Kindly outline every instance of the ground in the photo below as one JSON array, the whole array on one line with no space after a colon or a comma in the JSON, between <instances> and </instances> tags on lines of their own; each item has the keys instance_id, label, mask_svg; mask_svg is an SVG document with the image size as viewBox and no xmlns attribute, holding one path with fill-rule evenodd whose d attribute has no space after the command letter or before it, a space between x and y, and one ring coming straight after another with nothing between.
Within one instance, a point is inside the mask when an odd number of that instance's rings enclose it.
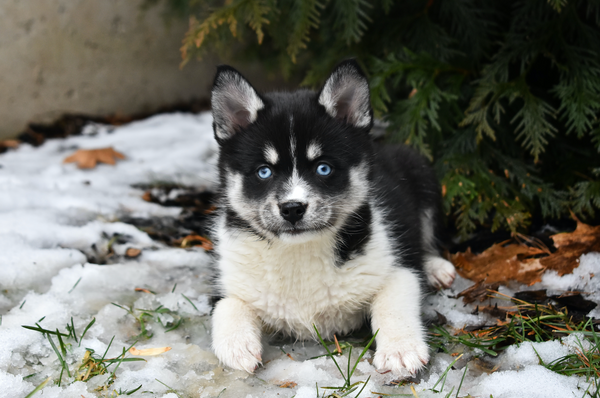
<instances>
[{"instance_id":1,"label":"ground","mask_svg":"<svg viewBox=\"0 0 600 398\"><path fill-rule=\"evenodd\" d=\"M344 386L344 378L321 344L264 338L263 366L253 375L221 367L210 348L209 281L213 259L205 246L177 247L138 220L157 220L181 232L181 207L156 204L174 200L191 186L197 193L215 187L216 144L213 139L210 113L160 115L119 127L88 124L82 135L47 141L37 149L25 144L0 156L0 397L86 398L124 394L134 397L312 397L333 394L336 390L323 388ZM573 397L594 396L596 379L555 373L542 365L590 347L583 334L571 333L551 341L513 345L495 357L483 351L462 346L448 346L447 353L432 344L432 359L426 370L400 387L390 374L379 374L370 363L373 351L368 350L358 364L349 384L369 380L348 396L373 397L381 396L534 397ZM492 316L455 297L473 282L459 277L451 288L428 295L423 309L428 320L444 319L448 331L496 323ZM500 293L510 295L517 291L546 289L549 295L571 290L582 291L587 299L600 303L600 282L593 276L600 273L600 253L584 254L573 274L561 277L549 271L536 285L501 287ZM114 165L102 164L87 170L62 161L79 149L93 149L111 147L126 156ZM341 340L344 355L336 357L343 375L347 376L349 344L355 346L350 361L352 367L369 337L355 336ZM136 349L165 348L136 356L127 351L133 345ZM479 305L507 305L505 300L493 299ZM597 308L589 316L600 317ZM39 385L41 391L28 395Z\"/></svg>"}]
</instances>

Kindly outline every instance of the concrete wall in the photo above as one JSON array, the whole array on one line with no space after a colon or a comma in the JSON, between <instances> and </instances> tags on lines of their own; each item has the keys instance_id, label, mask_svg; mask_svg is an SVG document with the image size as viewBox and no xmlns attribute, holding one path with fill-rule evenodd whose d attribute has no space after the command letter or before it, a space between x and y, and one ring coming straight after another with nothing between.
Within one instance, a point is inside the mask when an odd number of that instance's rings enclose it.
<instances>
[{"instance_id":1,"label":"concrete wall","mask_svg":"<svg viewBox=\"0 0 600 398\"><path fill-rule=\"evenodd\" d=\"M50 121L65 112L80 112L94 114L131 113L152 110L162 106L195 98L208 97L216 63L215 59L202 62L191 61L183 70L179 69L180 58L179 49L188 21L173 21L168 27L162 16L160 6L143 13L140 8L141 0L0 0L0 138L12 137L21 132L29 121ZM249 75L261 75L254 67L255 72Z\"/></svg>"}]
</instances>

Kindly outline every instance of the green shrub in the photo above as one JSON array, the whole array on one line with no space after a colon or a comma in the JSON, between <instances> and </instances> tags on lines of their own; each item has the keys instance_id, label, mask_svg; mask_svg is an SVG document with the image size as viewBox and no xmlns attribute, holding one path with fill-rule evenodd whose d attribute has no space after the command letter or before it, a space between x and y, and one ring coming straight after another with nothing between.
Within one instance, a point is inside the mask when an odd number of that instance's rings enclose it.
<instances>
[{"instance_id":1,"label":"green shrub","mask_svg":"<svg viewBox=\"0 0 600 398\"><path fill-rule=\"evenodd\" d=\"M387 138L413 145L433 161L443 186L445 211L452 219L463 236L480 226L507 229L514 232L527 226L534 215L547 218L563 217L571 210L580 217L593 216L600 203L600 0L531 0L509 1L461 0L377 0L229 0L225 1L166 0L171 11L190 17L190 25L181 49L184 62L214 50L238 60L258 59L267 70L288 76L303 76L303 84L315 87L322 83L334 65L345 58L356 57L369 76L375 114L388 123Z\"/></svg>"}]
</instances>

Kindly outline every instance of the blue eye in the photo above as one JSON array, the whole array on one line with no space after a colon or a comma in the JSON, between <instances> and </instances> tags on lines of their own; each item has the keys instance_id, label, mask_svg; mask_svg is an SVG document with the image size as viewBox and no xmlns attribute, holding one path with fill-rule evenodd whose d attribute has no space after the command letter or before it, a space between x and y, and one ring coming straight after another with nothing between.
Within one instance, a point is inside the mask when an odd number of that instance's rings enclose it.
<instances>
[{"instance_id":1,"label":"blue eye","mask_svg":"<svg viewBox=\"0 0 600 398\"><path fill-rule=\"evenodd\" d=\"M266 179L272 176L272 171L269 167L265 166L262 167L260 167L257 172L258 176L262 179Z\"/></svg>"},{"instance_id":2,"label":"blue eye","mask_svg":"<svg viewBox=\"0 0 600 398\"><path fill-rule=\"evenodd\" d=\"M316 170L317 174L321 175L322 176L326 176L332 173L332 167L325 163L322 163L318 165Z\"/></svg>"}]
</instances>

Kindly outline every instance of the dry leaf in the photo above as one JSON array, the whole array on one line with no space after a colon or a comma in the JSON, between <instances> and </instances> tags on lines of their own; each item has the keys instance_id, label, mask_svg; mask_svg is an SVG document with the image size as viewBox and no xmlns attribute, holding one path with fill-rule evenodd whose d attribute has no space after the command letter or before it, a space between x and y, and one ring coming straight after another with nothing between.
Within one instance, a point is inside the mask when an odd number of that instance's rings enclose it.
<instances>
[{"instance_id":1,"label":"dry leaf","mask_svg":"<svg viewBox=\"0 0 600 398\"><path fill-rule=\"evenodd\" d=\"M153 199L152 195L150 191L145 191L143 195L142 194L142 198L144 201L151 202L153 201Z\"/></svg>"},{"instance_id":2,"label":"dry leaf","mask_svg":"<svg viewBox=\"0 0 600 398\"><path fill-rule=\"evenodd\" d=\"M141 250L136 248L128 248L125 253L125 256L129 258L134 258L138 257L141 253Z\"/></svg>"},{"instance_id":3,"label":"dry leaf","mask_svg":"<svg viewBox=\"0 0 600 398\"><path fill-rule=\"evenodd\" d=\"M579 263L579 259L582 254L593 252L600 252L600 226L593 227L583 223L573 216L577 222L577 226L576 230L570 233L562 233L550 236L558 250L551 255L540 260L542 265L548 269L555 270L560 276L572 273L574 269L578 267Z\"/></svg>"},{"instance_id":4,"label":"dry leaf","mask_svg":"<svg viewBox=\"0 0 600 398\"><path fill-rule=\"evenodd\" d=\"M496 291L499 287L499 283L491 284L487 284L482 281L479 281L472 286L464 290L457 295L457 297L462 297L464 303L468 304L478 300L481 302L488 298L490 291Z\"/></svg>"},{"instance_id":5,"label":"dry leaf","mask_svg":"<svg viewBox=\"0 0 600 398\"><path fill-rule=\"evenodd\" d=\"M472 302L478 299L483 300L487 295L488 290L496 290L498 284L507 284L511 281L515 281L529 285L539 282L543 273L547 270L554 270L561 276L571 273L579 264L579 259L582 254L600 251L600 226L593 227L583 223L573 216L577 222L577 227L575 231L568 233L562 233L551 236L557 250L553 254L546 247L541 247L535 240L522 236L517 237L540 247L533 247L523 244L505 242L493 245L482 253L475 255L468 248L466 252L452 255L451 259L460 275L477 283L459 294L465 302Z\"/></svg>"},{"instance_id":6,"label":"dry leaf","mask_svg":"<svg viewBox=\"0 0 600 398\"><path fill-rule=\"evenodd\" d=\"M297 383L296 383L292 381L288 381L278 386L281 388L293 388L297 386Z\"/></svg>"},{"instance_id":7,"label":"dry leaf","mask_svg":"<svg viewBox=\"0 0 600 398\"><path fill-rule=\"evenodd\" d=\"M153 294L150 290L143 288L135 288L134 291L139 292L143 292L151 294Z\"/></svg>"},{"instance_id":8,"label":"dry leaf","mask_svg":"<svg viewBox=\"0 0 600 398\"><path fill-rule=\"evenodd\" d=\"M5 140L0 140L0 151L10 148L12 149L16 148L20 145L20 141L18 140L12 139L9 139Z\"/></svg>"},{"instance_id":9,"label":"dry leaf","mask_svg":"<svg viewBox=\"0 0 600 398\"><path fill-rule=\"evenodd\" d=\"M133 347L129 349L129 353L132 355L137 356L155 356L163 353L168 351L172 349L171 347L165 347L155 348L143 349L139 350L134 347Z\"/></svg>"},{"instance_id":10,"label":"dry leaf","mask_svg":"<svg viewBox=\"0 0 600 398\"><path fill-rule=\"evenodd\" d=\"M201 246L203 248L208 251L213 250L213 245L211 241L199 235L191 234L183 238L173 242L181 247Z\"/></svg>"},{"instance_id":11,"label":"dry leaf","mask_svg":"<svg viewBox=\"0 0 600 398\"><path fill-rule=\"evenodd\" d=\"M541 275L546 268L540 262L539 258L532 257L545 254L544 250L522 244L507 244L504 242L499 244L495 244L480 254L473 254L469 248L465 253L458 253L451 256L451 260L456 267L458 272L462 277L489 285L497 283L506 284L511 280L517 281L524 284L531 285L541 280Z\"/></svg>"},{"instance_id":12,"label":"dry leaf","mask_svg":"<svg viewBox=\"0 0 600 398\"><path fill-rule=\"evenodd\" d=\"M126 157L121 153L116 151L111 147L95 149L82 149L78 150L72 155L64 159L64 163L76 162L79 169L84 169L96 167L97 163L105 163L113 165L116 163L116 158L123 159Z\"/></svg>"},{"instance_id":13,"label":"dry leaf","mask_svg":"<svg viewBox=\"0 0 600 398\"><path fill-rule=\"evenodd\" d=\"M334 340L336 348L337 353L341 355L342 353L342 351L336 336L334 333Z\"/></svg>"}]
</instances>

